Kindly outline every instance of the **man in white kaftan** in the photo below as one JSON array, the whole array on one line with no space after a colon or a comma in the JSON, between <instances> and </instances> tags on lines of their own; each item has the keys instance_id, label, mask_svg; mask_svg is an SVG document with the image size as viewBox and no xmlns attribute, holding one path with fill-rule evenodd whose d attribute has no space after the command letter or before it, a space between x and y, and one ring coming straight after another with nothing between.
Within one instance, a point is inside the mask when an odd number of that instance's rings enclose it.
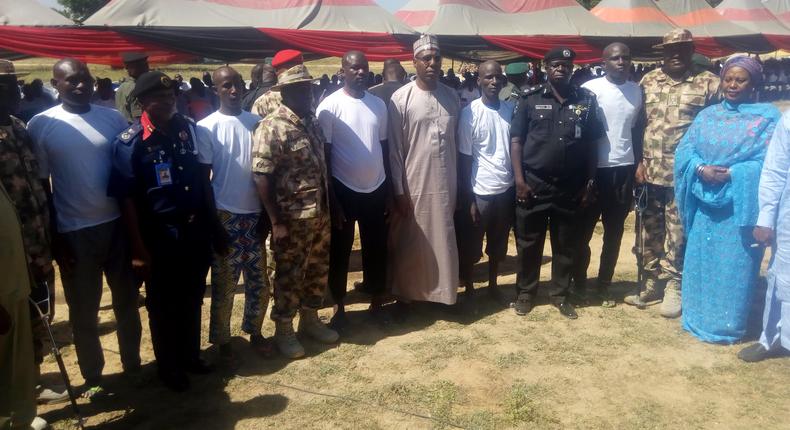
<instances>
[{"instance_id":1,"label":"man in white kaftan","mask_svg":"<svg viewBox=\"0 0 790 430\"><path fill-rule=\"evenodd\" d=\"M739 353L739 358L748 362L755 362L787 353L790 348L790 125L790 112L784 114L780 124L776 128L765 159L759 185L759 215L753 235L756 241L764 245L773 245L774 251L768 274L768 283L763 320L763 331L759 342L744 349Z\"/></svg>"},{"instance_id":2,"label":"man in white kaftan","mask_svg":"<svg viewBox=\"0 0 790 430\"><path fill-rule=\"evenodd\" d=\"M441 56L435 36L425 35L415 43L414 60L417 79L394 92L389 107L389 136L391 173L397 211L390 224L388 283L393 294L402 301L427 301L448 304L455 304L459 282L458 271L458 255L453 215L456 205L457 179L457 147L455 137L460 106L458 96L453 90L439 82Z\"/></svg>"}]
</instances>

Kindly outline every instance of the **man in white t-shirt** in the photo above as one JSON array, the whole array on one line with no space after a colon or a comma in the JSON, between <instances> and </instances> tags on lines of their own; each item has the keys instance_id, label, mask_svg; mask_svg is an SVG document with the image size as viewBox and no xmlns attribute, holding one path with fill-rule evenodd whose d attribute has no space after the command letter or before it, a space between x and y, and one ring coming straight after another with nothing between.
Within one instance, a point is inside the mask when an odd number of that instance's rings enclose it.
<instances>
[{"instance_id":1,"label":"man in white t-shirt","mask_svg":"<svg viewBox=\"0 0 790 430\"><path fill-rule=\"evenodd\" d=\"M120 212L116 200L106 195L112 164L111 144L115 136L128 125L124 117L116 110L90 104L94 80L85 64L75 59L65 59L56 63L53 69L52 85L58 90L62 103L32 118L28 126L40 167L40 176L46 190L51 192L54 201L52 217L57 223L53 240L53 252L59 265L80 369L86 384L85 397L91 397L103 394L101 381L104 359L98 331L98 313L102 292L102 273L106 276L111 291L122 364L125 372L138 372L140 368L139 352L141 325L137 308L138 287L134 279L125 231L119 220Z\"/></svg>"},{"instance_id":2,"label":"man in white t-shirt","mask_svg":"<svg viewBox=\"0 0 790 430\"><path fill-rule=\"evenodd\" d=\"M380 317L381 299L385 288L386 271L387 226L385 221L386 203L388 196L386 159L388 159L387 148L387 108L382 100L366 91L366 81L369 69L368 62L364 54L358 51L350 51L343 56L342 65L345 81L344 87L327 97L317 108L316 115L331 149L328 165L332 178L331 188L334 194L330 255L329 287L337 307L330 326L341 330L346 320L343 300L345 296L349 258L354 239L355 222L359 223L360 237L362 248L363 275L365 290L373 295L370 312Z\"/></svg>"},{"instance_id":3,"label":"man in white t-shirt","mask_svg":"<svg viewBox=\"0 0 790 430\"><path fill-rule=\"evenodd\" d=\"M211 274L212 294L209 342L219 346L220 356L225 364L233 364L234 358L230 343L231 333L230 324L236 287L242 271L244 275L245 301L242 330L251 336L250 344L255 351L264 356L271 356L272 346L262 335L262 326L269 299L269 283L266 273L266 254L264 250L265 237L270 229L267 216L262 214L261 205L252 177L252 133L261 117L242 109L242 96L244 92L244 82L240 74L231 67L221 67L214 71L212 78L214 89L220 101L220 109L197 123L199 130L211 144L210 148L201 155L204 161L212 164L212 185L219 218L229 238L230 251L226 256L214 255Z\"/></svg>"},{"instance_id":4,"label":"man in white t-shirt","mask_svg":"<svg viewBox=\"0 0 790 430\"><path fill-rule=\"evenodd\" d=\"M600 111L599 115L606 124L606 134L598 140L597 201L582 213L580 245L574 265L574 292L579 300L587 301L586 282L591 253L589 243L600 216L604 231L603 242L598 273L597 290L602 306L613 307L615 303L608 293L617 260L624 229L624 223L632 205L635 167L642 157L642 141L644 125L643 94L638 84L628 79L631 66L630 48L621 43L612 43L603 50L603 68L607 75L587 82L582 86L596 94Z\"/></svg>"},{"instance_id":5,"label":"man in white t-shirt","mask_svg":"<svg viewBox=\"0 0 790 430\"><path fill-rule=\"evenodd\" d=\"M478 67L478 83L482 95L461 111L458 128L458 145L461 156L459 165L461 170L460 210L456 216L456 226L459 254L460 279L468 294L473 291L472 268L482 257L483 237L486 237L486 253L489 258L488 268L489 292L497 298L501 297L497 287L498 264L506 257L510 231L513 225L515 210L514 179L510 154L510 123L515 105L499 99L499 93L507 82L500 65L495 61L486 61Z\"/></svg>"}]
</instances>

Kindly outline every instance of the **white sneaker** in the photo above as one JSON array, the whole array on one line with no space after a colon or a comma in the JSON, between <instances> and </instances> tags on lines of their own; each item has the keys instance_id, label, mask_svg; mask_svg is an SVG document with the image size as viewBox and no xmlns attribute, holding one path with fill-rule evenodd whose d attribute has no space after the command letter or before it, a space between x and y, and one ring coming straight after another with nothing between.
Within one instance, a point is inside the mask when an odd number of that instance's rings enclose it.
<instances>
[{"instance_id":1,"label":"white sneaker","mask_svg":"<svg viewBox=\"0 0 790 430\"><path fill-rule=\"evenodd\" d=\"M40 417L36 416L31 423L30 428L32 430L43 430L49 428L49 423L48 425L47 421Z\"/></svg>"},{"instance_id":2,"label":"white sneaker","mask_svg":"<svg viewBox=\"0 0 790 430\"><path fill-rule=\"evenodd\" d=\"M40 386L37 387L38 391L37 400L38 404L56 404L66 402L70 399L69 398L68 393L65 387L53 387L51 388Z\"/></svg>"}]
</instances>

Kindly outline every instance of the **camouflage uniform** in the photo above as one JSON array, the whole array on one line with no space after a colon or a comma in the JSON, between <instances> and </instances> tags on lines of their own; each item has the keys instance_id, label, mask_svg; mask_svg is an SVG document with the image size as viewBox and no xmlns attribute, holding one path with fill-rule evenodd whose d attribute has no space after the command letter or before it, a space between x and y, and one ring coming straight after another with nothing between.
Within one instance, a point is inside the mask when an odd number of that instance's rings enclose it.
<instances>
[{"instance_id":1,"label":"camouflage uniform","mask_svg":"<svg viewBox=\"0 0 790 430\"><path fill-rule=\"evenodd\" d=\"M276 90L269 90L255 101L252 108L252 113L258 114L261 118L265 118L270 114L271 114L280 107L282 103L282 99L280 91Z\"/></svg>"},{"instance_id":2,"label":"camouflage uniform","mask_svg":"<svg viewBox=\"0 0 790 430\"><path fill-rule=\"evenodd\" d=\"M129 123L131 123L138 119L142 116L142 111L140 106L137 102L137 98L130 98L129 96L135 86L135 79L130 77L119 86L116 92L116 109L119 110Z\"/></svg>"},{"instance_id":3,"label":"camouflage uniform","mask_svg":"<svg viewBox=\"0 0 790 430\"><path fill-rule=\"evenodd\" d=\"M32 149L32 143L21 120L12 117L12 126L0 126L0 181L7 191L17 210L22 224L22 230L28 265L31 271L35 283L47 282L50 290L50 297L54 292L54 272L50 247L49 216L47 197L41 183L37 178L39 167ZM47 335L39 318L33 318L34 338L34 353L36 362L40 364L43 360L43 340Z\"/></svg>"},{"instance_id":4,"label":"camouflage uniform","mask_svg":"<svg viewBox=\"0 0 790 430\"><path fill-rule=\"evenodd\" d=\"M329 262L330 227L328 208L328 194L327 171L324 152L324 138L316 119L311 116L303 120L298 117L286 106L280 105L276 110L259 123L253 137L253 173L270 175L274 183L274 199L289 234L286 239L272 244L274 260L277 268L274 279L274 304L271 316L274 321L290 321L301 307L315 309L321 307L328 278Z\"/></svg>"},{"instance_id":5,"label":"camouflage uniform","mask_svg":"<svg viewBox=\"0 0 790 430\"><path fill-rule=\"evenodd\" d=\"M645 92L645 109L647 121L644 137L644 148L643 163L646 169L646 180L648 188L648 199L644 214L644 268L648 282L647 289L654 288L657 281L668 281L667 287L679 290L683 264L684 240L681 222L674 199L674 179L673 175L675 150L680 140L699 112L706 107L718 101L719 77L709 72L702 72L696 75L689 73L682 81L675 81L659 68L645 75L640 83Z\"/></svg>"}]
</instances>

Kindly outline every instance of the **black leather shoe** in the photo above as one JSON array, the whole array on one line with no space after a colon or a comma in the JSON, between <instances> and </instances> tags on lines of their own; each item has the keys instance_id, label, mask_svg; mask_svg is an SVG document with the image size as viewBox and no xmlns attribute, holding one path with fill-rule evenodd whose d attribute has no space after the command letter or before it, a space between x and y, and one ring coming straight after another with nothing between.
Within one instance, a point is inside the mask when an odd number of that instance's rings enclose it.
<instances>
[{"instance_id":1,"label":"black leather shoe","mask_svg":"<svg viewBox=\"0 0 790 430\"><path fill-rule=\"evenodd\" d=\"M213 372L214 370L213 366L209 365L200 359L186 366L185 367L186 372L198 375L203 375L208 374Z\"/></svg>"},{"instance_id":2,"label":"black leather shoe","mask_svg":"<svg viewBox=\"0 0 790 430\"><path fill-rule=\"evenodd\" d=\"M188 377L184 372L176 371L170 372L160 372L159 376L163 384L168 388L173 391L178 392L182 392L187 391L190 387L190 382Z\"/></svg>"},{"instance_id":3,"label":"black leather shoe","mask_svg":"<svg viewBox=\"0 0 790 430\"><path fill-rule=\"evenodd\" d=\"M528 314L532 309L532 305L531 301L525 300L517 300L513 305L514 310L516 314L520 316L524 316Z\"/></svg>"},{"instance_id":4,"label":"black leather shoe","mask_svg":"<svg viewBox=\"0 0 790 430\"><path fill-rule=\"evenodd\" d=\"M765 349L761 343L758 342L741 350L738 354L738 358L745 362L753 363L762 361L771 358L780 357L788 353L781 348L777 348L770 350Z\"/></svg>"},{"instance_id":5,"label":"black leather shoe","mask_svg":"<svg viewBox=\"0 0 790 430\"><path fill-rule=\"evenodd\" d=\"M566 301L561 302L555 305L562 315L570 319L577 319L578 316L574 308L571 304Z\"/></svg>"}]
</instances>

